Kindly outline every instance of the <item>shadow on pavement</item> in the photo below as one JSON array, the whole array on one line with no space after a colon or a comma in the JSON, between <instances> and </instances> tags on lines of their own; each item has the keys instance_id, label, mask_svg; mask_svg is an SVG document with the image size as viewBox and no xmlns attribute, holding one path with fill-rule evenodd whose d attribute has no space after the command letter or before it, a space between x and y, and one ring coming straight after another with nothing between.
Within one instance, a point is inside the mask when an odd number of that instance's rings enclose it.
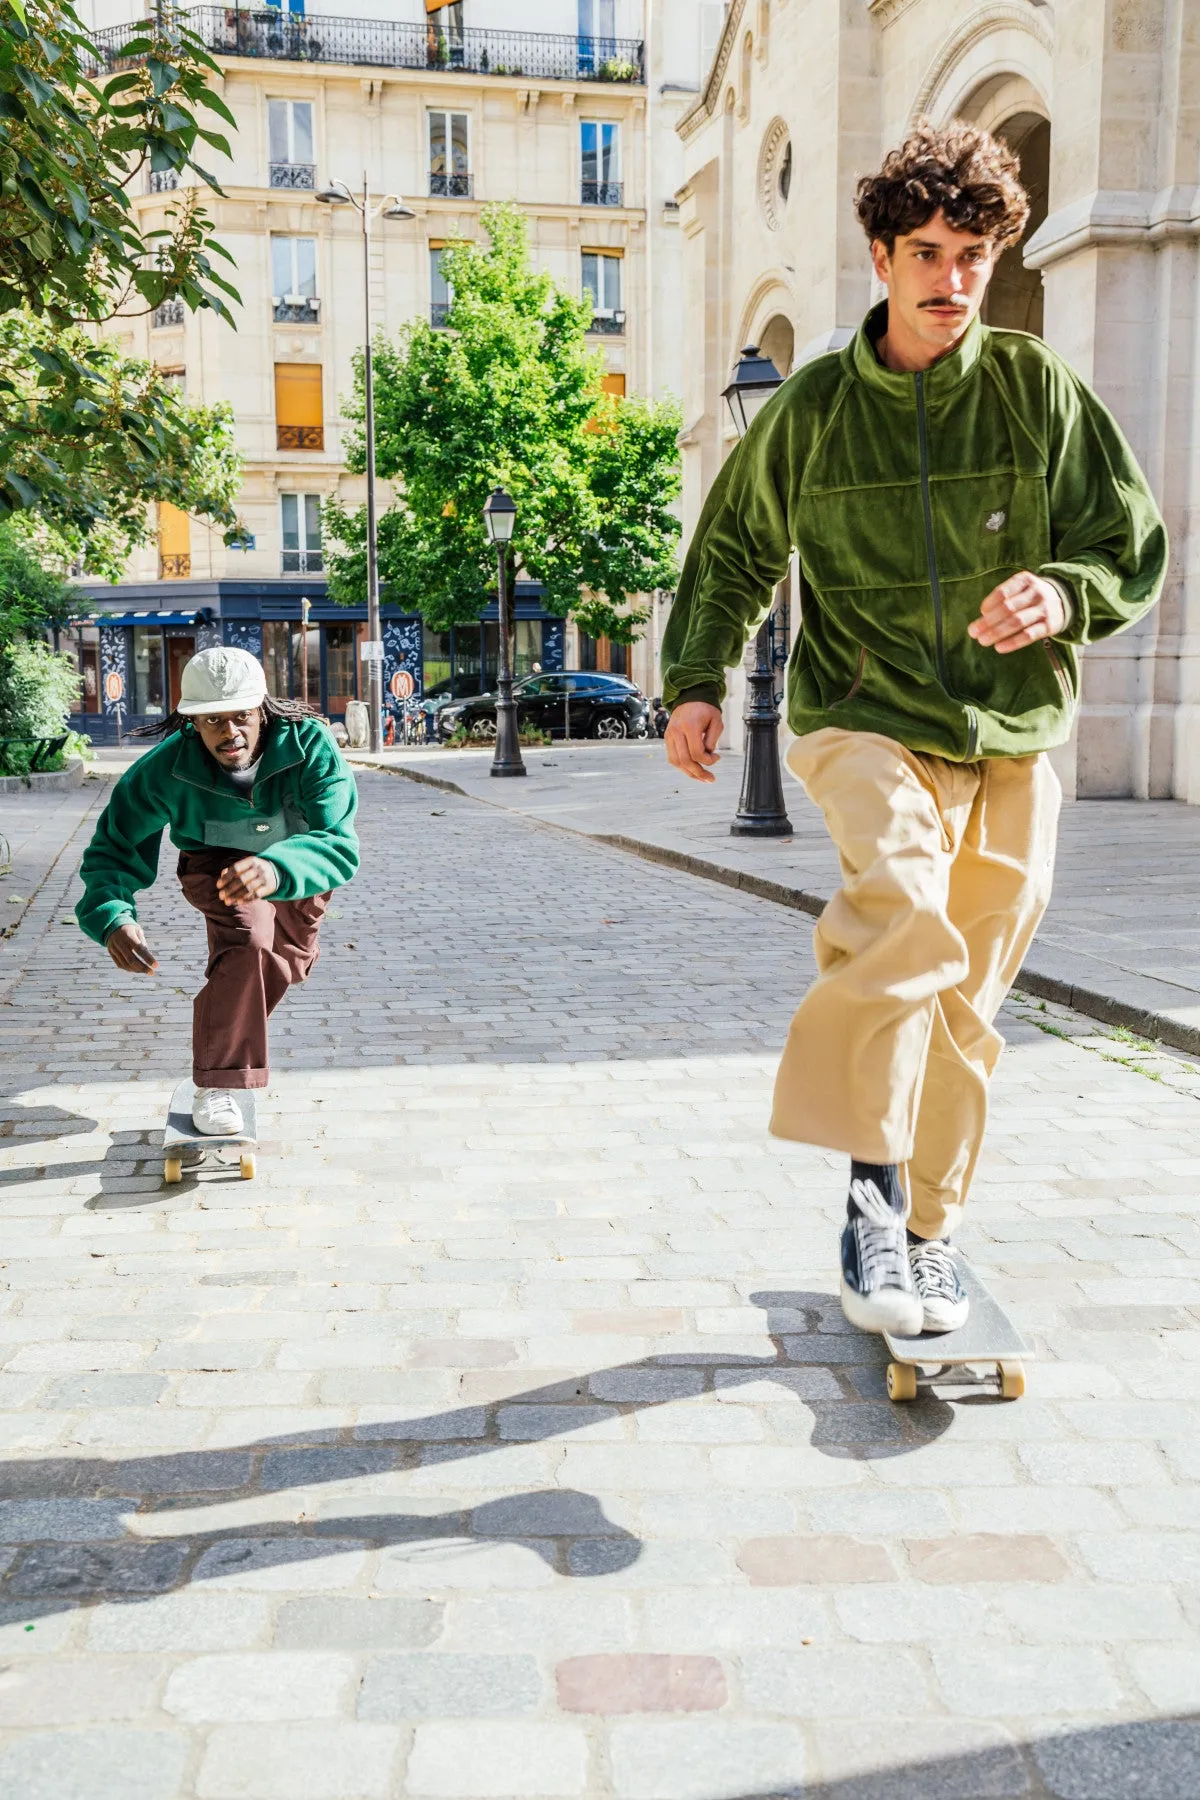
<instances>
[{"instance_id":1,"label":"shadow on pavement","mask_svg":"<svg viewBox=\"0 0 1200 1800\"><path fill-rule=\"evenodd\" d=\"M1022 1744L1006 1738L995 1728L996 1742L976 1750L919 1760L903 1761L845 1777L733 1795L713 1795L712 1800L892 1800L1052 1800L1195 1800L1200 1791L1200 1715L1135 1721L1065 1731ZM895 1727L896 1735L923 1728L913 1721Z\"/></svg>"},{"instance_id":2,"label":"shadow on pavement","mask_svg":"<svg viewBox=\"0 0 1200 1800\"><path fill-rule=\"evenodd\" d=\"M146 1533L188 1504L209 1506L457 1462L564 1436L605 1420L766 1380L791 1393L812 1418L806 1444L829 1457L868 1460L913 1452L942 1433L952 1417L950 1406L930 1398L899 1410L882 1398L883 1343L842 1329L836 1302L827 1295L802 1291L754 1295L765 1312L775 1355L665 1354L553 1382L483 1405L357 1427L353 1442L334 1429L259 1441L242 1447L108 1460L101 1457L21 1459L0 1463L0 1540L21 1545L0 1589L0 1608L11 1620L28 1601L45 1606L145 1597L230 1573L230 1556L262 1556L279 1565L367 1548L464 1536L476 1542L500 1538L534 1547L560 1574L587 1577L627 1568L641 1553L641 1540L608 1520L595 1496L556 1488L431 1515L384 1510L374 1496L364 1495L362 1514L338 1497L336 1512L160 1537ZM141 1532L135 1537L121 1525L121 1515L137 1512ZM828 1388L831 1373L839 1397L806 1398L814 1387ZM73 1510L82 1501L96 1508L91 1518Z\"/></svg>"}]
</instances>

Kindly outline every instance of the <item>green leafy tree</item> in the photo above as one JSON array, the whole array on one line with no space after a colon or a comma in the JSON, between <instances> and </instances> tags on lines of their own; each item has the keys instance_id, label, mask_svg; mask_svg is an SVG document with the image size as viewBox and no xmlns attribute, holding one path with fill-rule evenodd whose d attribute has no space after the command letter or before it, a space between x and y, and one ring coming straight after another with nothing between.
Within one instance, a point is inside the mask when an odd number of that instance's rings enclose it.
<instances>
[{"instance_id":1,"label":"green leafy tree","mask_svg":"<svg viewBox=\"0 0 1200 1800\"><path fill-rule=\"evenodd\" d=\"M58 736L66 731L68 715L78 701L79 671L71 657L53 652L43 641L18 641L0 649L0 737L26 741Z\"/></svg>"},{"instance_id":2,"label":"green leafy tree","mask_svg":"<svg viewBox=\"0 0 1200 1800\"><path fill-rule=\"evenodd\" d=\"M48 567L11 525L0 525L0 647L45 625L65 622L77 605L77 591L58 572Z\"/></svg>"},{"instance_id":3,"label":"green leafy tree","mask_svg":"<svg viewBox=\"0 0 1200 1800\"><path fill-rule=\"evenodd\" d=\"M380 573L387 597L418 611L437 629L477 619L495 590L495 552L487 539L481 511L490 489L503 484L518 504L510 572L543 583L547 611L574 615L587 632L630 643L647 616L630 598L674 584L678 523L670 507L679 493L676 404L620 399L602 392L603 357L586 345L591 302L569 295L531 267L526 224L513 206L483 208L487 244L457 243L445 253L444 267L454 295L444 331L415 319L404 326L395 344L380 339L374 352L377 470L394 484L397 499L378 522ZM365 586L365 511L332 504L325 510L330 590L340 602L360 602ZM354 472L364 469L362 366L347 413L361 424L350 436L346 461Z\"/></svg>"},{"instance_id":4,"label":"green leafy tree","mask_svg":"<svg viewBox=\"0 0 1200 1800\"><path fill-rule=\"evenodd\" d=\"M188 174L219 192L215 177L195 158L207 148L228 155L228 141L206 123L206 113L234 123L211 83L221 72L179 12L156 6L154 18L95 38L65 0L0 0L0 517L31 510L78 546L88 541L103 560L144 534L147 502L167 498L234 530L231 426L223 411L183 407L156 373L95 340L94 328L120 313L129 317L175 297L191 309L211 309L232 323L228 302L238 297L214 259L232 260L217 242L197 184L179 187L148 222L131 201L147 170Z\"/></svg>"}]
</instances>

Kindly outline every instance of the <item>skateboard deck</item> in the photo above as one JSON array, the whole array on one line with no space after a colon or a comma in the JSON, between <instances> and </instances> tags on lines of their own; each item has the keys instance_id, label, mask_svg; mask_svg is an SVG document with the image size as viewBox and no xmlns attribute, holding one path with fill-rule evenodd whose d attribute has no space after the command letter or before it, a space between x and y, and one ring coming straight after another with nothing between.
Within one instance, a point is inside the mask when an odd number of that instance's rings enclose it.
<instances>
[{"instance_id":1,"label":"skateboard deck","mask_svg":"<svg viewBox=\"0 0 1200 1800\"><path fill-rule=\"evenodd\" d=\"M182 1181L184 1153L199 1151L199 1156L187 1159L194 1166L222 1160L217 1153L232 1147L238 1152L241 1178L252 1179L256 1173L256 1148L258 1140L255 1095L251 1089L239 1094L245 1127L242 1133L217 1136L199 1133L192 1122L195 1087L191 1080L183 1080L175 1087L169 1106L163 1141L164 1182L171 1185Z\"/></svg>"},{"instance_id":2,"label":"skateboard deck","mask_svg":"<svg viewBox=\"0 0 1200 1800\"><path fill-rule=\"evenodd\" d=\"M905 1336L883 1333L892 1360L887 1369L887 1390L892 1401L915 1399L919 1386L931 1386L950 1371L962 1371L952 1376L955 1383L987 1385L994 1375L1004 1398L1019 1398L1025 1388L1023 1361L1036 1354L979 1276L961 1256L955 1255L958 1269L971 1304L967 1321L959 1330ZM970 1366L992 1367L987 1375L972 1375L966 1372Z\"/></svg>"}]
</instances>

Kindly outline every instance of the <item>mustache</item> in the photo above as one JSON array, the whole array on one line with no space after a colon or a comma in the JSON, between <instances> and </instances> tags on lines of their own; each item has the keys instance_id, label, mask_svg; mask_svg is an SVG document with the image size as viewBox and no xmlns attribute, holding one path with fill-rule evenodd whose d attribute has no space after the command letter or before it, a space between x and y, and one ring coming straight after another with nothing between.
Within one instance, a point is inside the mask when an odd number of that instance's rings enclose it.
<instances>
[{"instance_id":1,"label":"mustache","mask_svg":"<svg viewBox=\"0 0 1200 1800\"><path fill-rule=\"evenodd\" d=\"M933 299L919 303L918 309L935 308L941 310L953 308L952 309L964 312L969 309L969 304L952 299Z\"/></svg>"}]
</instances>

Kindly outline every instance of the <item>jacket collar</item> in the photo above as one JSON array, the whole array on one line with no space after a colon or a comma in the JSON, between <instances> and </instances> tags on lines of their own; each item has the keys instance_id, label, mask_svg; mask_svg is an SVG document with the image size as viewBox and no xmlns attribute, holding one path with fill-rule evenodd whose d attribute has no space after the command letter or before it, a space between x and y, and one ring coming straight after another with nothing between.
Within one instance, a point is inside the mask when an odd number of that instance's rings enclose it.
<instances>
[{"instance_id":1,"label":"jacket collar","mask_svg":"<svg viewBox=\"0 0 1200 1800\"><path fill-rule=\"evenodd\" d=\"M887 303L885 299L869 313L845 352L855 374L868 386L884 394L914 403L916 385L913 373L889 370L878 359L875 346L887 329ZM974 373L982 355L987 330L977 314L959 343L922 374L926 402L933 402L948 395L964 383Z\"/></svg>"},{"instance_id":2,"label":"jacket collar","mask_svg":"<svg viewBox=\"0 0 1200 1800\"><path fill-rule=\"evenodd\" d=\"M295 724L285 718L271 721L257 779L262 781L304 761L304 754ZM216 770L193 729L183 729L179 736L179 746L172 767L174 777L189 784L214 791L221 786Z\"/></svg>"}]
</instances>

